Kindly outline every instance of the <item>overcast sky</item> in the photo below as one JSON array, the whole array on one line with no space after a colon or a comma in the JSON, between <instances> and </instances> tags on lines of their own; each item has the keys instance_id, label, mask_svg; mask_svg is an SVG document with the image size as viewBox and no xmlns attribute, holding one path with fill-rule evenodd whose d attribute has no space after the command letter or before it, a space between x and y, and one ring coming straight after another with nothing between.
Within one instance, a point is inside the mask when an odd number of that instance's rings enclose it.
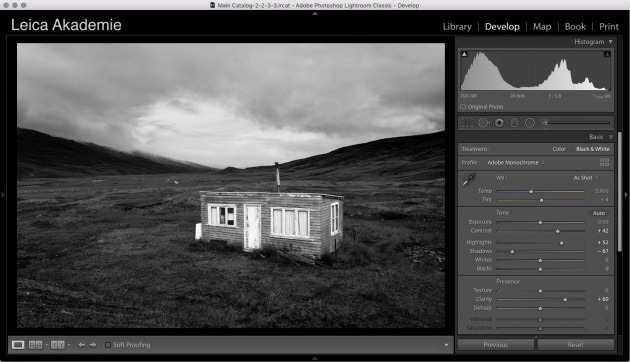
<instances>
[{"instance_id":1,"label":"overcast sky","mask_svg":"<svg viewBox=\"0 0 630 362\"><path fill-rule=\"evenodd\" d=\"M436 132L444 129L444 50L442 44L19 44L17 55L18 126L37 130L56 136L95 143L126 151L138 150L215 167L249 167L289 161L331 151L337 148L383 138Z\"/></svg>"}]
</instances>

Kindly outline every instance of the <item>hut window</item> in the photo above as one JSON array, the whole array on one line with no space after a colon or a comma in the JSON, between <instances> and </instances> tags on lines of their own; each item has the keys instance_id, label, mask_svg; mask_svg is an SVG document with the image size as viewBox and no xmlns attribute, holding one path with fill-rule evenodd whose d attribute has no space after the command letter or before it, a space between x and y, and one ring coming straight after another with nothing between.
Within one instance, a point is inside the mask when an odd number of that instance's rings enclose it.
<instances>
[{"instance_id":1,"label":"hut window","mask_svg":"<svg viewBox=\"0 0 630 362\"><path fill-rule=\"evenodd\" d=\"M310 236L310 211L302 209L272 208L271 211L272 215L271 224L272 235L281 236L285 236L307 238Z\"/></svg>"},{"instance_id":2,"label":"hut window","mask_svg":"<svg viewBox=\"0 0 630 362\"><path fill-rule=\"evenodd\" d=\"M298 236L304 237L308 237L309 235L309 216L308 211L301 210L297 210L296 234Z\"/></svg>"},{"instance_id":3,"label":"hut window","mask_svg":"<svg viewBox=\"0 0 630 362\"><path fill-rule=\"evenodd\" d=\"M335 234L339 233L339 204L340 203L336 202L331 204L331 235L335 235Z\"/></svg>"},{"instance_id":4,"label":"hut window","mask_svg":"<svg viewBox=\"0 0 630 362\"><path fill-rule=\"evenodd\" d=\"M236 209L235 205L220 205L208 204L208 224L218 226L236 226Z\"/></svg>"},{"instance_id":5,"label":"hut window","mask_svg":"<svg viewBox=\"0 0 630 362\"><path fill-rule=\"evenodd\" d=\"M282 216L283 212L282 209L272 209L272 215L273 213L272 222L272 233L275 234L282 234Z\"/></svg>"}]
</instances>

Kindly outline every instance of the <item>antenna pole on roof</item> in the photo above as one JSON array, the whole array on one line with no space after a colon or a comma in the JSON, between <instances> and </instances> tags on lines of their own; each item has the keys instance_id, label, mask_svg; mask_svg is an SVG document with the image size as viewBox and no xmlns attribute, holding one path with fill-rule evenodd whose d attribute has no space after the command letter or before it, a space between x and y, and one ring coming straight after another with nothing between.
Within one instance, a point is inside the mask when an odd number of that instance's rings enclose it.
<instances>
[{"instance_id":1,"label":"antenna pole on roof","mask_svg":"<svg viewBox=\"0 0 630 362\"><path fill-rule=\"evenodd\" d=\"M279 166L278 162L275 162L276 170L276 174L277 188L277 192L280 193L280 177Z\"/></svg>"}]
</instances>

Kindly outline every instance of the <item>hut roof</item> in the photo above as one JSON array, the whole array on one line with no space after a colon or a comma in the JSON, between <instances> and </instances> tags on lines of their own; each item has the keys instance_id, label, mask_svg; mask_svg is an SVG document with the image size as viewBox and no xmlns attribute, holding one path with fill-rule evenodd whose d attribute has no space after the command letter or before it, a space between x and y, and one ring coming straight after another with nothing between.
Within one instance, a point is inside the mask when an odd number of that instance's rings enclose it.
<instances>
[{"instance_id":1,"label":"hut roof","mask_svg":"<svg viewBox=\"0 0 630 362\"><path fill-rule=\"evenodd\" d=\"M245 195L268 196L280 196L284 197L307 198L316 198L318 197L342 200L345 198L342 196L328 194L316 193L291 193L263 192L225 192L221 191L217 192L209 191L200 191L201 196L202 195L230 196L239 195Z\"/></svg>"}]
</instances>

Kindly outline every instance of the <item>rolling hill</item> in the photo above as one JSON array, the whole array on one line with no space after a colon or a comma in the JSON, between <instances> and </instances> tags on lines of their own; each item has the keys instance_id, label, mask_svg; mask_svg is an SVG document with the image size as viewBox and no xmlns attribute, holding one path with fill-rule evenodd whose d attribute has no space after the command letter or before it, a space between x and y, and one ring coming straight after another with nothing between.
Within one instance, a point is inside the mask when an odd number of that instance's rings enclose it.
<instances>
[{"instance_id":1,"label":"rolling hill","mask_svg":"<svg viewBox=\"0 0 630 362\"><path fill-rule=\"evenodd\" d=\"M221 175L268 179L274 173L274 166L261 166L242 169L230 167L220 170L192 163L140 152L127 153L91 143L84 143L52 136L33 130L18 128L17 132L18 162L18 179L41 177L69 177L107 175L154 174L167 173L194 173L217 172ZM383 139L336 149L331 152L289 162L280 165L282 179L287 180L307 179L336 181L385 179L399 181L428 180L444 178L445 168L445 131L430 134Z\"/></svg>"},{"instance_id":2,"label":"rolling hill","mask_svg":"<svg viewBox=\"0 0 630 362\"><path fill-rule=\"evenodd\" d=\"M84 143L52 136L31 129L17 128L17 179L41 177L67 177L109 175L143 174L216 172L216 169L187 162L183 162L159 156L142 153L131 154L119 151L92 143Z\"/></svg>"},{"instance_id":3,"label":"rolling hill","mask_svg":"<svg viewBox=\"0 0 630 362\"><path fill-rule=\"evenodd\" d=\"M431 180L445 177L445 131L430 134L390 138L340 148L327 153L285 163L280 165L282 178L289 179L322 179L343 181L348 180L359 180L388 179L401 181L422 180ZM261 176L273 173L274 166L265 166L243 169L224 169L221 173L231 173L241 175Z\"/></svg>"}]
</instances>

